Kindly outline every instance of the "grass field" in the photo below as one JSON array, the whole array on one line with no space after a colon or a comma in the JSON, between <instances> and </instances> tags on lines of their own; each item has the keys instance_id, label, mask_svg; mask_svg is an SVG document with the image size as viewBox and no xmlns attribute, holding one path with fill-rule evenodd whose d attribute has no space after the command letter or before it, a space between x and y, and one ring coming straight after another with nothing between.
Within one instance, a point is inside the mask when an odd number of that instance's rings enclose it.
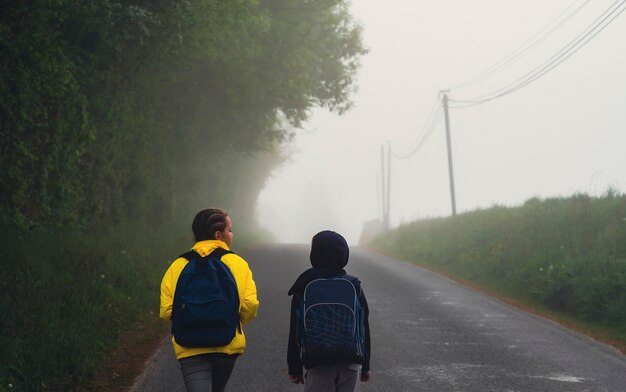
<instances>
[{"instance_id":1,"label":"grass field","mask_svg":"<svg viewBox=\"0 0 626 392\"><path fill-rule=\"evenodd\" d=\"M578 194L568 198L532 199L518 207L496 207L459 214L455 217L421 220L399 227L373 239L369 246L390 255L434 269L497 294L505 296L579 325L584 329L596 331L626 346L626 195L609 190L602 198Z\"/></svg>"}]
</instances>

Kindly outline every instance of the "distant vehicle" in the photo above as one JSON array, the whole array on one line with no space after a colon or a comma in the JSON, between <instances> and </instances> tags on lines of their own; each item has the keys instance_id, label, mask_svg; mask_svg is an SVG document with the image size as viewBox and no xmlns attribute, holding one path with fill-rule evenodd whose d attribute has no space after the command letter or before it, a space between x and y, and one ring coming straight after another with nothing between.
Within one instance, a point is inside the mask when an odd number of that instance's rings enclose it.
<instances>
[{"instance_id":1,"label":"distant vehicle","mask_svg":"<svg viewBox=\"0 0 626 392\"><path fill-rule=\"evenodd\" d=\"M364 222L361 234L359 240L359 245L364 245L368 243L372 238L384 232L384 226L383 222L379 219L375 219Z\"/></svg>"}]
</instances>

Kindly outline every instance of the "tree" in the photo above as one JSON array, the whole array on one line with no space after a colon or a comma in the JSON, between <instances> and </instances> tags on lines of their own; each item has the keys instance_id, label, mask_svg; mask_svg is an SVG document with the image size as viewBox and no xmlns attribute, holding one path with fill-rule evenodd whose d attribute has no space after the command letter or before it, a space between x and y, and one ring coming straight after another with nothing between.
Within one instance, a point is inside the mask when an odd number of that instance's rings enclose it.
<instances>
[{"instance_id":1,"label":"tree","mask_svg":"<svg viewBox=\"0 0 626 392\"><path fill-rule=\"evenodd\" d=\"M0 3L0 96L0 192L1 218L4 223L18 226L83 224L87 221L168 220L194 207L193 199L226 206L235 192L247 192L246 185L231 179L247 170L239 162L250 165L256 153L278 150L316 105L341 113L349 108L359 57L365 53L361 43L361 31L349 15L347 2L336 0L200 0L122 1L116 2L51 0ZM271 169L268 165L260 176L266 177ZM212 186L204 185L208 176Z\"/></svg>"}]
</instances>

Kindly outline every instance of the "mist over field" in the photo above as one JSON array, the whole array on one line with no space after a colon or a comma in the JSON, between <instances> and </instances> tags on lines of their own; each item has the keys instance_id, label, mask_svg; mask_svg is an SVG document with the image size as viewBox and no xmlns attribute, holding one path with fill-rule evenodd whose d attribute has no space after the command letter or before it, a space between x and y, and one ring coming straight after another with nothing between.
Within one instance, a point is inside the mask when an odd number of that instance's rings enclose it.
<instances>
[{"instance_id":1,"label":"mist over field","mask_svg":"<svg viewBox=\"0 0 626 392\"><path fill-rule=\"evenodd\" d=\"M503 2L498 0L417 2L411 0L382 2L354 0L350 9L363 29L364 45L370 50L361 60L353 108L342 116L316 109L290 145L291 157L271 175L257 202L257 215L281 242L308 242L315 231L330 228L344 234L352 244L358 242L364 222L382 218L381 145L391 144L390 225L394 226L421 218L451 215L451 207L443 111L435 113L433 126L425 129L434 108L441 108L438 91L449 89L450 100L472 100L514 83L551 60L555 54L573 52L576 48L568 46L598 20L619 14L613 1L551 1ZM626 52L622 50L626 29L626 20L622 14L563 62L539 78L506 95L474 106L451 102L450 123L457 210L461 212L497 205L516 206L533 197L555 197L583 193L599 197L611 187L622 192L626 189L626 111L622 110L626 101ZM487 69L488 75L460 88L451 88L474 78Z\"/></svg>"}]
</instances>

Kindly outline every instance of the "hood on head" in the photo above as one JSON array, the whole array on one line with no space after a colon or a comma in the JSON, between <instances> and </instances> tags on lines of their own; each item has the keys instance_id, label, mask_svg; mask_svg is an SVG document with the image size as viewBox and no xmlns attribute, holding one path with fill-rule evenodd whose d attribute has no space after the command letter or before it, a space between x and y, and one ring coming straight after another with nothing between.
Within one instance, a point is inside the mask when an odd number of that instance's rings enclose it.
<instances>
[{"instance_id":1,"label":"hood on head","mask_svg":"<svg viewBox=\"0 0 626 392\"><path fill-rule=\"evenodd\" d=\"M313 267L320 268L327 268L339 271L348 263L349 255L349 248L345 239L339 234L333 231L326 230L318 233L312 238L310 260Z\"/></svg>"}]
</instances>

